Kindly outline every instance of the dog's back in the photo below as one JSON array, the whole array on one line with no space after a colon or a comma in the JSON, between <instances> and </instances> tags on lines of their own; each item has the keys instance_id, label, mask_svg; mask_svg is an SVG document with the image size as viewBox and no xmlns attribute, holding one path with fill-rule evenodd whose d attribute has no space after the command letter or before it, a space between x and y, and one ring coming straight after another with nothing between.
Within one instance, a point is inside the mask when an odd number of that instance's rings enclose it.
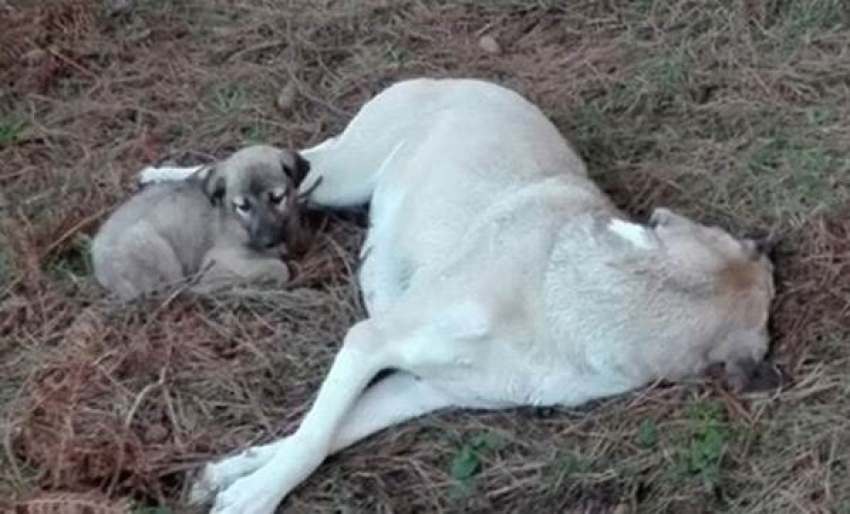
<instances>
[{"instance_id":1,"label":"dog's back","mask_svg":"<svg viewBox=\"0 0 850 514\"><path fill-rule=\"evenodd\" d=\"M95 276L99 283L122 298L129 299L163 286L176 283L188 275L198 272L202 261L211 244L214 227L211 222L216 212L197 181L188 181L150 185L119 207L101 228L92 244L92 256Z\"/></svg>"}]
</instances>

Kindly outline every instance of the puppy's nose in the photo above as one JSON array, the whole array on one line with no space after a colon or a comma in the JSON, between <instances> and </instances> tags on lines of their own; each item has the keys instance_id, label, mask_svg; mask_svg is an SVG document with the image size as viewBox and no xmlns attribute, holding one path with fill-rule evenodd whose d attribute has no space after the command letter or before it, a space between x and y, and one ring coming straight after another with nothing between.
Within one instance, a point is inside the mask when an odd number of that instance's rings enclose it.
<instances>
[{"instance_id":1,"label":"puppy's nose","mask_svg":"<svg viewBox=\"0 0 850 514\"><path fill-rule=\"evenodd\" d=\"M264 230L262 231L251 231L249 241L249 245L255 249L261 251L270 249L278 245L282 240L274 233L270 231Z\"/></svg>"},{"instance_id":2,"label":"puppy's nose","mask_svg":"<svg viewBox=\"0 0 850 514\"><path fill-rule=\"evenodd\" d=\"M265 249L270 249L277 246L278 242L276 238L270 235L261 237L260 241L260 245Z\"/></svg>"}]
</instances>

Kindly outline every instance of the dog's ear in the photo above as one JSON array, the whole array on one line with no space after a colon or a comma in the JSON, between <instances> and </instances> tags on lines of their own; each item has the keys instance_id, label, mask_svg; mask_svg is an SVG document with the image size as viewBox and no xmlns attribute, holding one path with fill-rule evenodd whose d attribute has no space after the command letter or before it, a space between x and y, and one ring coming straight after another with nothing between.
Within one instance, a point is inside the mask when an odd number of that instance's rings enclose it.
<instances>
[{"instance_id":1,"label":"dog's ear","mask_svg":"<svg viewBox=\"0 0 850 514\"><path fill-rule=\"evenodd\" d=\"M222 176L218 169L218 165L211 165L205 167L198 171L197 177L201 184L202 189L208 197L213 205L218 205L224 198L226 191L226 181L224 176Z\"/></svg>"},{"instance_id":2,"label":"dog's ear","mask_svg":"<svg viewBox=\"0 0 850 514\"><path fill-rule=\"evenodd\" d=\"M291 165L285 162L283 164L284 169L293 181L294 185L298 187L306 176L310 170L310 163L297 152L292 152L293 164Z\"/></svg>"}]
</instances>

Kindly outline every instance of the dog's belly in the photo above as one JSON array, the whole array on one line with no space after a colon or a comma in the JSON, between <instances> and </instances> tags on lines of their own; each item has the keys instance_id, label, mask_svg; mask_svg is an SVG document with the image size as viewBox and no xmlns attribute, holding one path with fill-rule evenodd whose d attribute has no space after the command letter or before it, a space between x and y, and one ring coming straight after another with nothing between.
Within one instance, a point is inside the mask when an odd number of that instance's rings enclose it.
<instances>
[{"instance_id":1,"label":"dog's belly","mask_svg":"<svg viewBox=\"0 0 850 514\"><path fill-rule=\"evenodd\" d=\"M613 372L583 372L567 362L554 361L546 364L533 363L521 357L517 359L505 360L480 369L472 368L457 368L442 375L429 377L429 382L447 394L457 398L459 404L471 407L488 408L499 408L525 406L553 406L576 407L596 399L623 393L637 388L645 384Z\"/></svg>"}]
</instances>

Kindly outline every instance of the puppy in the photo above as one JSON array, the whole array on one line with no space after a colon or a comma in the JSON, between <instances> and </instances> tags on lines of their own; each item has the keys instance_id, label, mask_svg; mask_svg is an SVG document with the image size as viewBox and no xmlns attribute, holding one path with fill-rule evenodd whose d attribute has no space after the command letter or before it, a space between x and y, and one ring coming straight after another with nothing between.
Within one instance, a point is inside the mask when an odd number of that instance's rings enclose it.
<instances>
[{"instance_id":1,"label":"puppy","mask_svg":"<svg viewBox=\"0 0 850 514\"><path fill-rule=\"evenodd\" d=\"M200 273L194 289L204 293L240 281L274 280L282 283L289 279L290 271L280 257L299 235L300 224L297 203L297 188L310 166L298 153L263 145L257 145L240 150L224 161L195 169L186 180L151 184L116 210L100 229L93 242L92 255L95 278L101 285L120 298L127 300L179 282Z\"/></svg>"}]
</instances>

